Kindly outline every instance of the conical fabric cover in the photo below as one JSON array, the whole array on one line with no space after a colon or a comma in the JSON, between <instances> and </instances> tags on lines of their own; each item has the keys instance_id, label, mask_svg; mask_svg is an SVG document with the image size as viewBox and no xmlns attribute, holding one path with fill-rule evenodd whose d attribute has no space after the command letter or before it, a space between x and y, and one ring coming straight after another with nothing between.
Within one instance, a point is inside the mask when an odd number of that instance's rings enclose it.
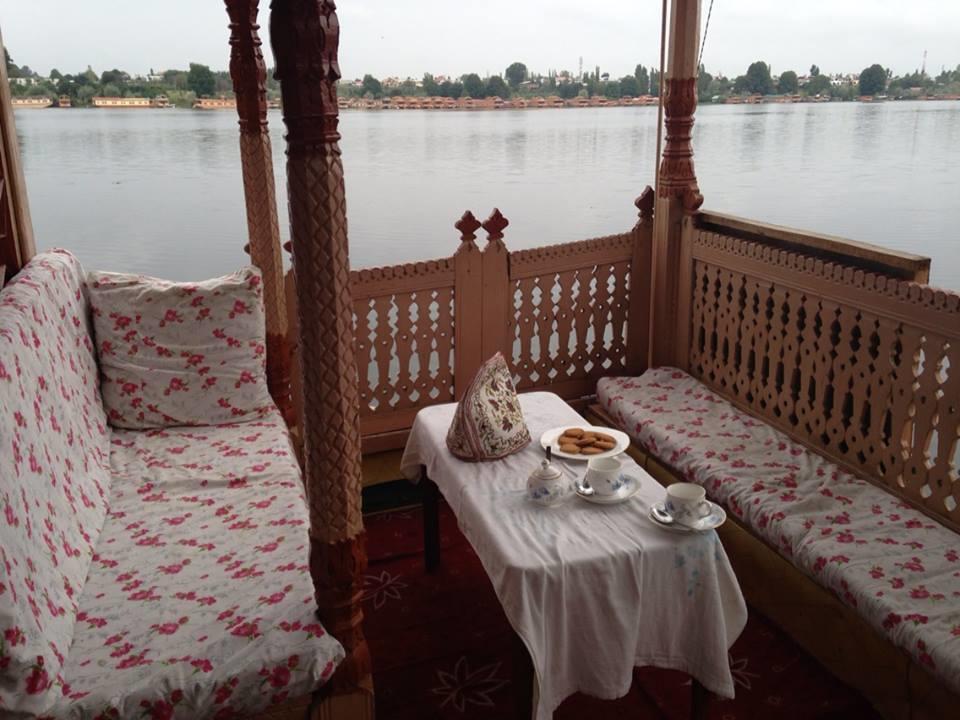
<instances>
[{"instance_id":1,"label":"conical fabric cover","mask_svg":"<svg viewBox=\"0 0 960 720\"><path fill-rule=\"evenodd\" d=\"M459 459L474 462L500 459L522 449L530 443L531 437L526 425L508 366L502 354L499 352L481 366L458 405L446 439L448 449Z\"/></svg>"}]
</instances>

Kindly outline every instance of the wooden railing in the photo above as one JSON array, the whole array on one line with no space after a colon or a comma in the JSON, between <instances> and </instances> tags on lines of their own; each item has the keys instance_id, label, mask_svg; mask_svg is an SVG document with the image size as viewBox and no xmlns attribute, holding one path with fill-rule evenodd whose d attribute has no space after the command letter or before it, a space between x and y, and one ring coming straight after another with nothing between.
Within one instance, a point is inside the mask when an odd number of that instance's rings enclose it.
<instances>
[{"instance_id":1,"label":"wooden railing","mask_svg":"<svg viewBox=\"0 0 960 720\"><path fill-rule=\"evenodd\" d=\"M857 266L857 249L834 248L834 254L851 253L846 262L835 262L737 236L736 226L719 233L717 223L702 224L688 220L684 239L691 259L689 291L682 300L681 314L691 320L677 344L689 350L680 364L710 387L835 461L926 510L957 530L960 524L960 295L894 277L896 267L886 272L867 272ZM928 266L917 268L924 278Z\"/></svg>"},{"instance_id":2,"label":"wooden railing","mask_svg":"<svg viewBox=\"0 0 960 720\"><path fill-rule=\"evenodd\" d=\"M622 234L510 253L503 240L508 221L497 210L481 225L469 211L455 224L462 236L454 256L432 261L352 271L351 287L355 310L356 354L360 384L361 424L365 453L401 447L416 414L423 407L459 399L481 363L497 352L503 353L514 372L515 383L520 391L549 390L570 401L593 395L597 379L605 375L642 372L645 367L649 320L649 267L652 197L646 193L638 202L642 215L635 228ZM476 232L483 227L488 239L482 251L476 243Z\"/></svg>"}]
</instances>

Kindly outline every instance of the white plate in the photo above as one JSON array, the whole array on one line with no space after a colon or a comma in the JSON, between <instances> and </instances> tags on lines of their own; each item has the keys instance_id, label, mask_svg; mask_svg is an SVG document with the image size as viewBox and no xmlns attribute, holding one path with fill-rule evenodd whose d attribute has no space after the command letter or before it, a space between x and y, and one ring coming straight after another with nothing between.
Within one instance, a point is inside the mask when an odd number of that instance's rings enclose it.
<instances>
[{"instance_id":1,"label":"white plate","mask_svg":"<svg viewBox=\"0 0 960 720\"><path fill-rule=\"evenodd\" d=\"M598 495L594 493L587 493L582 491L582 487L579 482L576 485L576 491L578 496L586 501L598 504L615 504L623 502L631 498L639 489L641 484L638 478L628 474L621 474L620 479L624 484L615 492L607 495Z\"/></svg>"},{"instance_id":2,"label":"white plate","mask_svg":"<svg viewBox=\"0 0 960 720\"><path fill-rule=\"evenodd\" d=\"M715 529L723 524L726 519L726 513L722 507L707 500L711 508L711 513L702 518L692 525L684 525L674 522L675 523L666 524L658 520L653 512L653 508L657 508L660 512L665 512L663 502L655 503L648 514L648 516L655 525L664 529L676 532L687 533L697 532L700 533Z\"/></svg>"},{"instance_id":3,"label":"white plate","mask_svg":"<svg viewBox=\"0 0 960 720\"><path fill-rule=\"evenodd\" d=\"M612 457L622 453L630 446L630 440L626 433L615 429L597 426L569 424L545 431L541 436L540 443L544 449L550 447L553 455L557 457L572 460L587 461L592 458ZM564 431L575 427L587 431L597 432L612 436L616 442L616 447L611 450L601 453L591 455L573 454L560 451L557 441Z\"/></svg>"}]
</instances>

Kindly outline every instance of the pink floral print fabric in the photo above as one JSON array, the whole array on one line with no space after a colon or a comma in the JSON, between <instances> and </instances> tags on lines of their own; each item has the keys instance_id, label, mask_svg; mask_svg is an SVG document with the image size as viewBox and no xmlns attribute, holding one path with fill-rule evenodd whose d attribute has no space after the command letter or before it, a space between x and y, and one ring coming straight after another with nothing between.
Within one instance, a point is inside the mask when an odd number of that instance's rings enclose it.
<instances>
[{"instance_id":1,"label":"pink floral print fabric","mask_svg":"<svg viewBox=\"0 0 960 720\"><path fill-rule=\"evenodd\" d=\"M502 354L498 352L480 367L457 406L446 440L447 448L458 458L469 461L483 461L499 459L525 448L531 440L508 366Z\"/></svg>"},{"instance_id":2,"label":"pink floral print fabric","mask_svg":"<svg viewBox=\"0 0 960 720\"><path fill-rule=\"evenodd\" d=\"M53 718L164 718L168 720L237 717L313 691L327 679L344 655L342 646L319 625L308 565L308 516L299 468L294 458L282 418L276 410L261 420L213 427L113 432L111 461L114 477L109 515L97 546L90 575L81 594L77 630L57 692L59 700L48 715Z\"/></svg>"},{"instance_id":3,"label":"pink floral print fabric","mask_svg":"<svg viewBox=\"0 0 960 720\"><path fill-rule=\"evenodd\" d=\"M268 413L272 406L265 382L265 331L261 279L258 269L250 267L233 274L199 283L174 283L138 275L92 272L88 278L104 403L111 426L128 429L212 425L254 419Z\"/></svg>"},{"instance_id":4,"label":"pink floral print fabric","mask_svg":"<svg viewBox=\"0 0 960 720\"><path fill-rule=\"evenodd\" d=\"M684 372L670 368L651 369L638 378L605 378L598 385L598 396L602 405L636 441L706 490L712 499L722 504L794 564L855 609L880 632L960 693L960 536L881 489L846 472L761 421L741 412Z\"/></svg>"},{"instance_id":5,"label":"pink floral print fabric","mask_svg":"<svg viewBox=\"0 0 960 720\"><path fill-rule=\"evenodd\" d=\"M58 679L73 637L79 602L98 537L104 522L110 485L109 462L109 432L99 396L94 351L89 334L82 268L72 254L54 251L36 257L0 294L0 716L43 711L53 700L51 687Z\"/></svg>"}]
</instances>

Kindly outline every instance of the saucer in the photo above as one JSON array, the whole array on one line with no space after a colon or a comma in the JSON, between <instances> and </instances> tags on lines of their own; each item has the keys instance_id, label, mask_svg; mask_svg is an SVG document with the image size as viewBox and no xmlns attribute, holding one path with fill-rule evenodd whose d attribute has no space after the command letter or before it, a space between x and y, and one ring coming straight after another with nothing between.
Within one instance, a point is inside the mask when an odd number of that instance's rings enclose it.
<instances>
[{"instance_id":1,"label":"saucer","mask_svg":"<svg viewBox=\"0 0 960 720\"><path fill-rule=\"evenodd\" d=\"M588 492L588 488L586 488L578 482L576 485L576 492L578 496L587 501L598 504L615 504L623 502L632 497L640 488L641 484L637 478L631 475L625 474L621 474L619 479L622 483L621 487L613 493L606 495L599 495L593 492Z\"/></svg>"},{"instance_id":2,"label":"saucer","mask_svg":"<svg viewBox=\"0 0 960 720\"><path fill-rule=\"evenodd\" d=\"M707 500L710 506L711 512L691 525L686 525L675 522L669 524L658 520L654 512L654 507L659 512L666 514L663 502L654 503L648 515L653 523L662 528L676 532L688 533L695 532L705 532L721 526L726 521L726 513L722 507Z\"/></svg>"}]
</instances>

